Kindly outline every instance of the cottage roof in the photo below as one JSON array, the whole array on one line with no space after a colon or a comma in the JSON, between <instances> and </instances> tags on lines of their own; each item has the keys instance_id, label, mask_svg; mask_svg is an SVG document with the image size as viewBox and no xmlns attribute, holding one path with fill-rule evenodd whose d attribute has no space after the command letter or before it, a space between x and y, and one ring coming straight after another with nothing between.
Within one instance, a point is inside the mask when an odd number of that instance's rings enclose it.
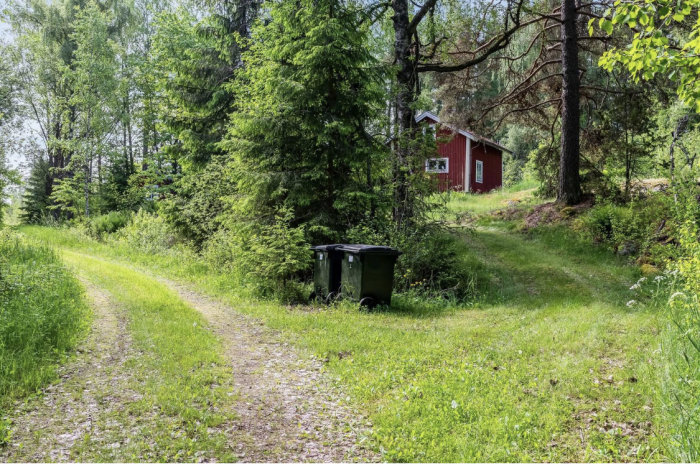
<instances>
[{"instance_id":1,"label":"cottage roof","mask_svg":"<svg viewBox=\"0 0 700 467\"><path fill-rule=\"evenodd\" d=\"M508 152L513 152L508 149L497 142L488 138L481 136L469 131L460 129L446 124L444 125L456 132L465 136L473 141L482 143L496 148ZM436 122L436 123L440 123L440 118L436 115L428 111L425 111L415 117L417 123L427 118Z\"/></svg>"}]
</instances>

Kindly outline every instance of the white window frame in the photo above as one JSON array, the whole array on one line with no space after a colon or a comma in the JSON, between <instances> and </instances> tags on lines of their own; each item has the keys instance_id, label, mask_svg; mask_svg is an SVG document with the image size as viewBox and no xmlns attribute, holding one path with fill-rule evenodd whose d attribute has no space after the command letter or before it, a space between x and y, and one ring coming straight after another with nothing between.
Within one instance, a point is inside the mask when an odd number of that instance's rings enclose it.
<instances>
[{"instance_id":1,"label":"white window frame","mask_svg":"<svg viewBox=\"0 0 700 467\"><path fill-rule=\"evenodd\" d=\"M483 183L483 161L479 160L475 160L475 182L478 183Z\"/></svg>"},{"instance_id":2,"label":"white window frame","mask_svg":"<svg viewBox=\"0 0 700 467\"><path fill-rule=\"evenodd\" d=\"M438 158L432 158L426 159L425 165L425 169L427 173L449 173L449 158L445 157L440 157ZM443 169L430 169L430 164L429 166L430 161L439 161L441 160L445 161L445 168Z\"/></svg>"}]
</instances>

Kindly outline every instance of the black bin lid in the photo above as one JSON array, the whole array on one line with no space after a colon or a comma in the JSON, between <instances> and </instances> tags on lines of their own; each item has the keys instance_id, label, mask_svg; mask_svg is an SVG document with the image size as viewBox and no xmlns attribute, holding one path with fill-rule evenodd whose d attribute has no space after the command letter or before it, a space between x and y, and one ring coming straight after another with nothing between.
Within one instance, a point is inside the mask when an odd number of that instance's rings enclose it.
<instances>
[{"instance_id":1,"label":"black bin lid","mask_svg":"<svg viewBox=\"0 0 700 467\"><path fill-rule=\"evenodd\" d=\"M313 246L312 245L311 250L316 251L334 251L338 250L345 245L341 244L329 244L327 245L319 245Z\"/></svg>"},{"instance_id":2,"label":"black bin lid","mask_svg":"<svg viewBox=\"0 0 700 467\"><path fill-rule=\"evenodd\" d=\"M402 254L399 250L388 246L367 245L361 244L343 244L338 249L345 252L357 254L362 254L366 253L380 255L389 255L398 256Z\"/></svg>"}]
</instances>

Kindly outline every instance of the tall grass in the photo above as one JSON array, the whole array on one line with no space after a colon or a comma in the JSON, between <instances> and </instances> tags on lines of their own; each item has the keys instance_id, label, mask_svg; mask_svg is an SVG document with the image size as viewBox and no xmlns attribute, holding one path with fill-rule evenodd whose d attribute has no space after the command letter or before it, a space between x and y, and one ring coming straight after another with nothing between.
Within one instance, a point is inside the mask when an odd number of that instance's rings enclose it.
<instances>
[{"instance_id":1,"label":"tall grass","mask_svg":"<svg viewBox=\"0 0 700 467\"><path fill-rule=\"evenodd\" d=\"M676 217L680 256L673 265L674 286L666 304L666 308L670 321L665 331L662 349L665 363L660 376L661 388L659 400L665 424L669 427L670 436L667 449L674 460L684 462L700 462L700 204L697 200L698 191L693 182L691 189L680 190L676 210Z\"/></svg>"},{"instance_id":2,"label":"tall grass","mask_svg":"<svg viewBox=\"0 0 700 467\"><path fill-rule=\"evenodd\" d=\"M32 244L15 234L5 231L0 233L0 408L11 397L22 395L40 388L55 376L56 365L64 353L75 345L86 327L87 316L81 288L78 282L62 264L56 254L49 248ZM0 443L2 434L2 426L0 426Z\"/></svg>"},{"instance_id":3,"label":"tall grass","mask_svg":"<svg viewBox=\"0 0 700 467\"><path fill-rule=\"evenodd\" d=\"M664 333L662 349L666 357L661 370L659 399L660 413L669 432L666 449L673 460L683 462L700 462L700 339L700 301L697 294L693 296L683 292L674 292L668 306L671 322Z\"/></svg>"}]
</instances>

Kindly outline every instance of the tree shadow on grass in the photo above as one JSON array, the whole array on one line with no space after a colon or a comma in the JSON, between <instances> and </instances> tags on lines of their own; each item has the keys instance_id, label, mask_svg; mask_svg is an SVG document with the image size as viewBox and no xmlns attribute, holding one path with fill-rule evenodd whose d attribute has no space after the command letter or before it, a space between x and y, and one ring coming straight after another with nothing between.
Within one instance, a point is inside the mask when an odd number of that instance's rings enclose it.
<instances>
[{"instance_id":1,"label":"tree shadow on grass","mask_svg":"<svg viewBox=\"0 0 700 467\"><path fill-rule=\"evenodd\" d=\"M433 299L406 294L396 294L391 307L379 307L371 312L388 313L416 318L430 318L472 308L485 309L501 306L507 306L517 310L537 309L549 306L561 307L573 304L580 306L602 303L621 308L630 298L629 286L637 279L638 271L610 252L578 237L564 227L545 227L526 233L511 233L499 230L467 230L457 234L462 241L461 260L476 284L476 294L472 299L460 302L447 299ZM633 312L625 307L625 312Z\"/></svg>"},{"instance_id":2,"label":"tree shadow on grass","mask_svg":"<svg viewBox=\"0 0 700 467\"><path fill-rule=\"evenodd\" d=\"M624 305L629 296L629 287L636 279L638 272L612 253L579 238L562 227L550 227L524 234L495 231L478 231L467 234L464 238L471 248L472 259L486 266L497 285L479 289L483 294L480 301L482 306L509 304L516 304L528 307L537 307L575 303L584 306L597 302L617 306Z\"/></svg>"}]
</instances>

